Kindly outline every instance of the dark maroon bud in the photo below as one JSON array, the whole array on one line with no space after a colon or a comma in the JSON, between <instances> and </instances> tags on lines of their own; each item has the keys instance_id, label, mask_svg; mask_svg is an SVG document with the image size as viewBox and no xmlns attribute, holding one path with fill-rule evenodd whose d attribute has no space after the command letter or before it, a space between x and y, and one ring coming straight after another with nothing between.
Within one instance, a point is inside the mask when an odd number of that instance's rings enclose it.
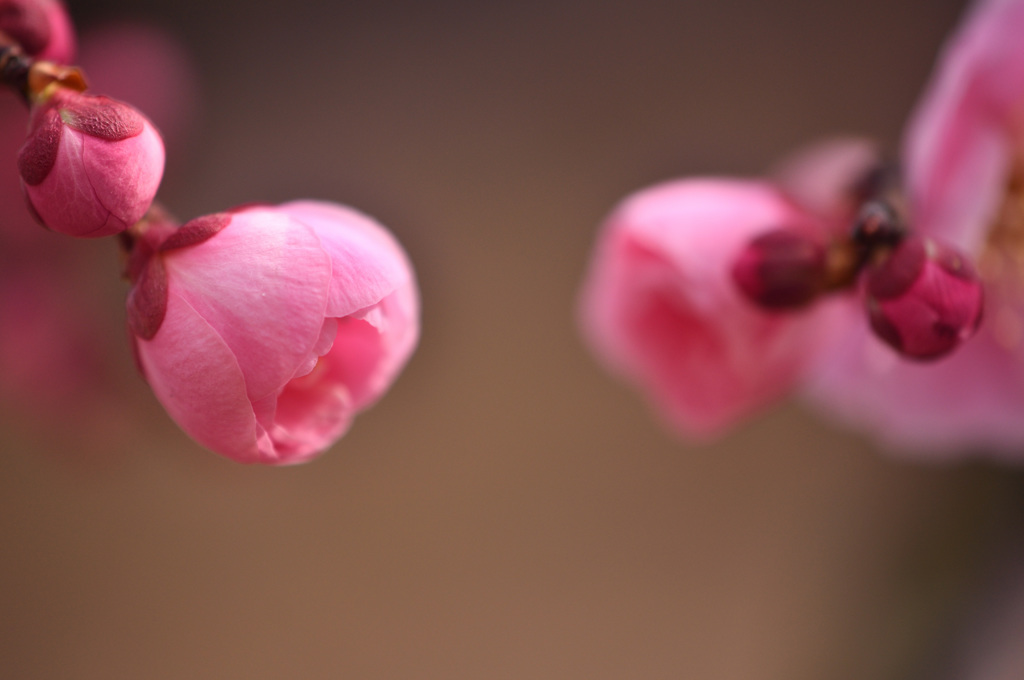
<instances>
[{"instance_id":1,"label":"dark maroon bud","mask_svg":"<svg viewBox=\"0 0 1024 680\"><path fill-rule=\"evenodd\" d=\"M983 286L973 266L964 256L952 248L928 239L914 236L906 238L881 262L871 266L866 275L866 305L872 328L878 336L906 357L923 360L936 359L946 355L974 334L981 320L983 305Z\"/></svg>"},{"instance_id":2,"label":"dark maroon bud","mask_svg":"<svg viewBox=\"0 0 1024 680\"><path fill-rule=\"evenodd\" d=\"M773 310L795 309L806 305L816 298L824 289L826 280L826 251L823 245L805 234L785 229L779 229L765 233L751 241L736 260L732 272L734 280L745 295L761 307Z\"/></svg>"}]
</instances>

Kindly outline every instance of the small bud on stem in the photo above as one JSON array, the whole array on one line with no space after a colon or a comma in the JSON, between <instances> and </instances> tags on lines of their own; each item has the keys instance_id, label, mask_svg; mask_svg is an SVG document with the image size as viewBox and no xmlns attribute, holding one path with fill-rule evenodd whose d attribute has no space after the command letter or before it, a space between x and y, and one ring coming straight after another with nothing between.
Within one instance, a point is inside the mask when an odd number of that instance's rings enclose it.
<instances>
[{"instance_id":1,"label":"small bud on stem","mask_svg":"<svg viewBox=\"0 0 1024 680\"><path fill-rule=\"evenodd\" d=\"M741 254L733 268L733 276L742 291L754 302L766 309L779 310L799 308L808 304L824 290L826 281L826 251L822 245L808 236L792 230L778 229L766 233L754 239Z\"/></svg>"},{"instance_id":2,"label":"small bud on stem","mask_svg":"<svg viewBox=\"0 0 1024 680\"><path fill-rule=\"evenodd\" d=\"M909 236L899 244L887 258L871 265L866 275L865 302L872 328L878 336L906 357L923 360L937 359L947 354L974 334L981 320L983 301L983 287L977 274L966 258L952 249L929 239Z\"/></svg>"}]
</instances>

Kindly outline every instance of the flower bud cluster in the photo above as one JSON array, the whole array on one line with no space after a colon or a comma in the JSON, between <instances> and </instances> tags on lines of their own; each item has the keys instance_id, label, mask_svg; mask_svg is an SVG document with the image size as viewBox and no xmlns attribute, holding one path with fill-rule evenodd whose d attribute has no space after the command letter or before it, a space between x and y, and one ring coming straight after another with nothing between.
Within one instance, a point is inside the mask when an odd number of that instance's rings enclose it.
<instances>
[{"instance_id":1,"label":"flower bud cluster","mask_svg":"<svg viewBox=\"0 0 1024 680\"><path fill-rule=\"evenodd\" d=\"M29 212L48 230L80 238L118 236L131 286L127 298L127 323L138 367L169 414L195 440L221 455L243 462L289 464L307 461L326 450L348 429L354 416L377 401L394 381L416 346L419 330L419 296L411 266L400 245L382 226L354 210L330 203L302 201L276 206L246 207L194 219L180 226L154 201L164 172L165 144L150 119L129 104L89 92L83 73L71 64L76 40L60 0L0 0L0 82L20 94L29 107L28 136L17 157L17 168Z\"/></svg>"},{"instance_id":2,"label":"flower bud cluster","mask_svg":"<svg viewBox=\"0 0 1024 680\"><path fill-rule=\"evenodd\" d=\"M947 244L910 234L889 204L874 200L864 204L849 234L824 246L821 237L788 229L777 229L758 235L745 246L733 265L733 279L747 298L766 310L780 311L802 309L824 293L859 285L870 324L877 336L906 358L930 360L945 356L974 334L981 321L984 294L979 276L966 257Z\"/></svg>"}]
</instances>

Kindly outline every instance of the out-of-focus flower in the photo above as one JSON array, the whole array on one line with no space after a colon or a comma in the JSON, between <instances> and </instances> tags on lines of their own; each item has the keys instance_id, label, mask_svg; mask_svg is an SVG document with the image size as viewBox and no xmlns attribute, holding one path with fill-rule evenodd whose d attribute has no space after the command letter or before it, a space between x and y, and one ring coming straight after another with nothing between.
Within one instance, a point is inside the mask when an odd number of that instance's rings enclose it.
<instances>
[{"instance_id":1,"label":"out-of-focus flower","mask_svg":"<svg viewBox=\"0 0 1024 680\"><path fill-rule=\"evenodd\" d=\"M168 147L175 150L168 162L180 162L183 149L180 143L190 130L200 103L198 88L198 69L191 55L177 39L155 25L123 21L92 28L81 35L80 62L85 69L91 90L130 103L154 123Z\"/></svg>"},{"instance_id":2,"label":"out-of-focus flower","mask_svg":"<svg viewBox=\"0 0 1024 680\"><path fill-rule=\"evenodd\" d=\"M132 107L107 97L85 95L66 88L57 88L54 94L33 108L29 136L18 157L18 166L28 202L43 224L52 230L78 237L108 236L125 230L139 220L148 210L159 186L164 166L164 146L152 123Z\"/></svg>"},{"instance_id":3,"label":"out-of-focus flower","mask_svg":"<svg viewBox=\"0 0 1024 680\"><path fill-rule=\"evenodd\" d=\"M42 60L52 61L63 64L72 63L75 52L75 35L70 19L64 6L59 0L0 0L0 31L18 43L26 55Z\"/></svg>"},{"instance_id":4,"label":"out-of-focus flower","mask_svg":"<svg viewBox=\"0 0 1024 680\"><path fill-rule=\"evenodd\" d=\"M411 267L401 247L385 229L362 214L334 204L297 201L277 207L255 207L199 218L176 228L159 219L142 226L133 243L128 272L133 284L128 301L129 322L140 366L160 402L187 433L213 451L242 462L277 464L300 463L324 451L346 431L354 415L372 404L388 388L413 351L418 338L418 294Z\"/></svg>"},{"instance_id":5,"label":"out-of-focus flower","mask_svg":"<svg viewBox=\"0 0 1024 680\"><path fill-rule=\"evenodd\" d=\"M907 129L904 154L910 225L916 233L953 243L975 258L986 289L986 312L977 335L955 354L935 364L919 365L902 359L870 334L867 324L853 310L839 325L810 387L811 398L841 418L903 448L926 451L932 456L984 451L1013 458L1024 446L1024 169L1024 3L1020 0L988 0L977 3L944 51L933 79Z\"/></svg>"},{"instance_id":6,"label":"out-of-focus flower","mask_svg":"<svg viewBox=\"0 0 1024 680\"><path fill-rule=\"evenodd\" d=\"M767 182L728 180L684 180L661 185L635 194L623 202L604 225L581 296L581 321L585 336L597 355L613 370L642 390L670 423L687 436L709 436L792 389L819 343L819 311L771 313L745 298L733 278L733 266L754 237L778 229L820 236L824 225Z\"/></svg>"}]
</instances>

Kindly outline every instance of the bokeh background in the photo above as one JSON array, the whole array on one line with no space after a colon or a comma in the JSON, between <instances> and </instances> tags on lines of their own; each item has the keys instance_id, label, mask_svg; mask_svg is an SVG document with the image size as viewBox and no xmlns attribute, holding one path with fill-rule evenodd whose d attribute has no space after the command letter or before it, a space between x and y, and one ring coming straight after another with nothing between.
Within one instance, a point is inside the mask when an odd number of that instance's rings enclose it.
<instances>
[{"instance_id":1,"label":"bokeh background","mask_svg":"<svg viewBox=\"0 0 1024 680\"><path fill-rule=\"evenodd\" d=\"M654 182L687 174L757 174L800 144L838 133L869 134L893 151L938 49L964 8L959 0L716 0L519 0L515 2L382 0L346 3L203 0L94 0L70 5L82 29L128 18L157 26L178 40L197 76L176 95L190 122L172 138L162 201L183 219L247 202L318 198L353 204L389 225L410 251L423 289L422 346L393 390L320 460L297 468L242 467L200 449L175 427L134 372L122 328L124 295L113 241L74 243L92 274L110 379L47 409L8 393L0 420L0 677L18 679L411 678L534 679L703 678L757 680L934 678L954 668L984 605L1003 601L996 588L1024 529L1021 471L977 462L942 466L909 462L793 403L782 404L711 445L689 445L664 430L637 395L605 374L586 352L575 329L574 302L598 225L622 195Z\"/></svg>"}]
</instances>

